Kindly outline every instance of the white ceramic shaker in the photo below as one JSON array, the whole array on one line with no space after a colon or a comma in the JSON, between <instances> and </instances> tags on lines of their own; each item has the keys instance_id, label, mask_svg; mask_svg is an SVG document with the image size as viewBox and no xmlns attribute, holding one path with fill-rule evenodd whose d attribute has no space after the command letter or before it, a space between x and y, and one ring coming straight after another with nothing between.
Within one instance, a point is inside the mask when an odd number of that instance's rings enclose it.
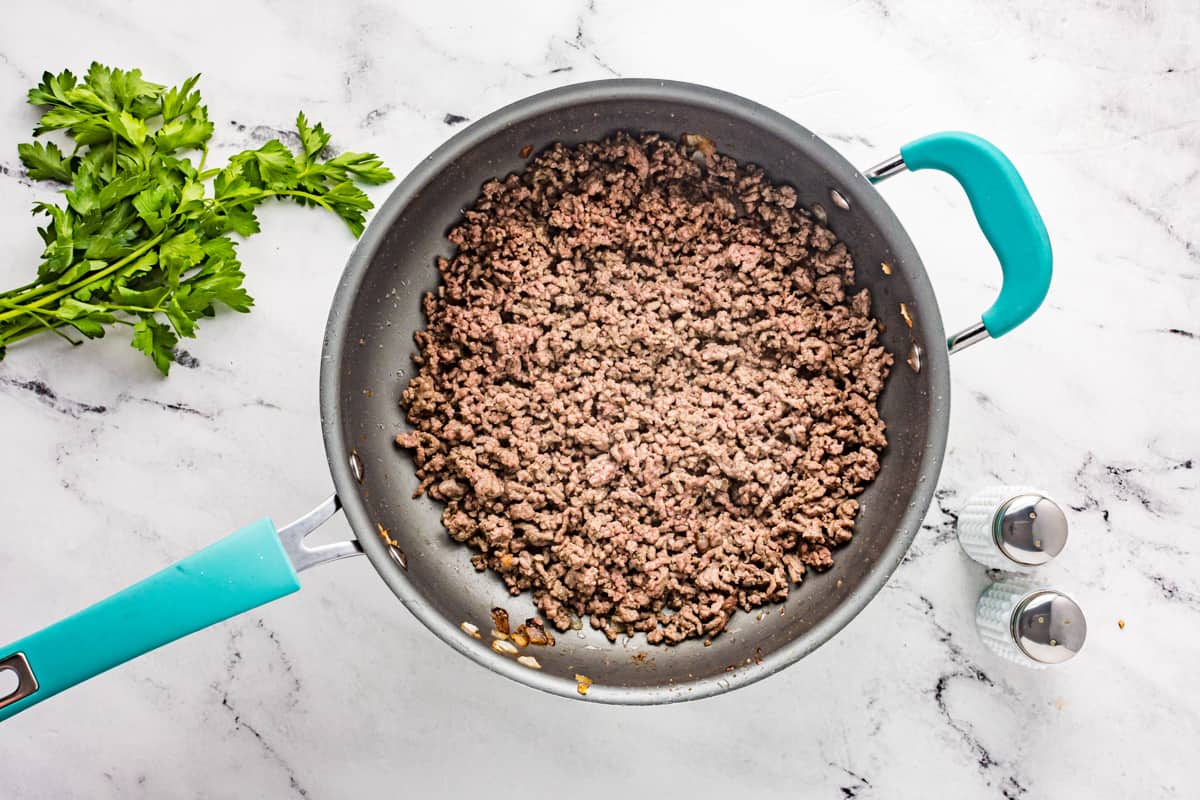
<instances>
[{"instance_id":1,"label":"white ceramic shaker","mask_svg":"<svg viewBox=\"0 0 1200 800\"><path fill-rule=\"evenodd\" d=\"M998 485L973 494L959 514L956 529L961 546L972 559L990 568L1018 572L1026 572L1051 560L1064 549L1068 536L1067 520L1060 506L1042 491L1028 487Z\"/></svg>"}]
</instances>

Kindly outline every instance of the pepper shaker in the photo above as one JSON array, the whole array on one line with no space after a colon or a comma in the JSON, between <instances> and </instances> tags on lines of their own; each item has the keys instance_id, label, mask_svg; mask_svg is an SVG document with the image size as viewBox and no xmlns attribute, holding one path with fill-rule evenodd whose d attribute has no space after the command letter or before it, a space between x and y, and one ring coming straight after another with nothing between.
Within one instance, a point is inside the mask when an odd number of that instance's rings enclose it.
<instances>
[{"instance_id":1,"label":"pepper shaker","mask_svg":"<svg viewBox=\"0 0 1200 800\"><path fill-rule=\"evenodd\" d=\"M1022 580L1006 580L991 584L980 596L976 611L976 624L981 638L986 646L999 656L1012 663L1037 669L1069 660L1080 651L1086 638L1087 626L1082 610L1071 598L1058 590L1038 587Z\"/></svg>"},{"instance_id":2,"label":"pepper shaker","mask_svg":"<svg viewBox=\"0 0 1200 800\"><path fill-rule=\"evenodd\" d=\"M1010 571L1025 572L1050 561L1064 549L1068 536L1068 524L1062 509L1044 492L1029 487L1000 485L988 488L973 495L961 511L956 527L961 547L972 559L990 568Z\"/></svg>"}]
</instances>

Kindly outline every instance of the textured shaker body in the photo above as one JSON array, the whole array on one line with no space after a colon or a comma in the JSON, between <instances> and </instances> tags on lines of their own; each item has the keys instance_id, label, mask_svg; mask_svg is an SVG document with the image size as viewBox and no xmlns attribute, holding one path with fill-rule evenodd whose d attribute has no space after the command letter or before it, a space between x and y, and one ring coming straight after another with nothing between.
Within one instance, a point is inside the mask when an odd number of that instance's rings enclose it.
<instances>
[{"instance_id":1,"label":"textured shaker body","mask_svg":"<svg viewBox=\"0 0 1200 800\"><path fill-rule=\"evenodd\" d=\"M1066 518L1061 508L1043 492L1032 487L1000 485L990 487L972 495L960 512L956 527L958 538L963 549L971 558L989 568L1020 572L1026 572L1053 559L1066 545L1068 531Z\"/></svg>"},{"instance_id":2,"label":"textured shaker body","mask_svg":"<svg viewBox=\"0 0 1200 800\"><path fill-rule=\"evenodd\" d=\"M1034 668L1040 668L1068 660L1080 651L1086 638L1086 621L1080 607L1069 597L1058 590L1039 587L1023 580L1006 580L991 584L980 596L976 611L976 624L981 639L992 652L1012 663Z\"/></svg>"}]
</instances>

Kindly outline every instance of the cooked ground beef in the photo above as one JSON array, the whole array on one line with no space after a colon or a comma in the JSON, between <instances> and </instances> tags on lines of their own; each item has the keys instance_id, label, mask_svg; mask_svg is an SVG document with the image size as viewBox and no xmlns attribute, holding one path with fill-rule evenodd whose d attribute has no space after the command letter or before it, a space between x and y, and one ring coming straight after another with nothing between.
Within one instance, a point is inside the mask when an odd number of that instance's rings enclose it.
<instances>
[{"instance_id":1,"label":"cooked ground beef","mask_svg":"<svg viewBox=\"0 0 1200 800\"><path fill-rule=\"evenodd\" d=\"M450 536L478 550L473 565L498 572L513 594L531 589L537 606L561 630L583 616L609 636L644 631L652 644L715 636L735 612L782 600L808 569L832 565L832 548L851 539L861 489L877 474L886 438L876 404L893 359L880 343L867 289L854 292L853 263L845 246L798 203L794 189L769 183L761 169L716 154L655 135L616 135L602 142L549 147L522 172L489 183L449 236L458 253L437 263L444 283L423 299L428 328L416 334L419 370L401 397L414 431L397 436L398 446L413 450L421 490L447 504L442 517Z\"/></svg>"}]
</instances>

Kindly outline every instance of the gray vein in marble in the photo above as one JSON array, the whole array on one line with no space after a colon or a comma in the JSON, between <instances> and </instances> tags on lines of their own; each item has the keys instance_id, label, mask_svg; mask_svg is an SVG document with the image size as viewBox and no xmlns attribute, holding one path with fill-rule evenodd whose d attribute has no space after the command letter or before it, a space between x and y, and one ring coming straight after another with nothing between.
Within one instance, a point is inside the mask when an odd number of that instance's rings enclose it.
<instances>
[{"instance_id":1,"label":"gray vein in marble","mask_svg":"<svg viewBox=\"0 0 1200 800\"><path fill-rule=\"evenodd\" d=\"M22 81L27 82L31 82L31 79L28 73L12 62L4 53L0 53L0 62L8 68Z\"/></svg>"},{"instance_id":2,"label":"gray vein in marble","mask_svg":"<svg viewBox=\"0 0 1200 800\"><path fill-rule=\"evenodd\" d=\"M972 390L968 392L971 399L985 412L993 418L994 432L1005 432L1013 441L1020 441L1022 437L1020 429L1007 409L1000 406L988 393L978 390Z\"/></svg>"},{"instance_id":3,"label":"gray vein in marble","mask_svg":"<svg viewBox=\"0 0 1200 800\"><path fill-rule=\"evenodd\" d=\"M205 411L183 402L162 400L120 392L109 405L90 403L61 396L43 380L20 378L8 375L0 375L0 387L6 387L30 394L39 402L57 413L74 418L79 418L85 415L103 415L111 413L128 403L135 403L152 407L164 411L199 417L208 421L212 421L232 410L257 407L273 410L281 410L278 405L260 398L256 398L234 406Z\"/></svg>"},{"instance_id":4,"label":"gray vein in marble","mask_svg":"<svg viewBox=\"0 0 1200 800\"><path fill-rule=\"evenodd\" d=\"M187 415L196 416L210 421L215 419L215 414L204 412L187 404L179 402L169 402L143 397L135 397L126 393L120 393L117 399L119 403L131 401L150 406L166 411L178 412Z\"/></svg>"},{"instance_id":5,"label":"gray vein in marble","mask_svg":"<svg viewBox=\"0 0 1200 800\"><path fill-rule=\"evenodd\" d=\"M401 100L396 102L387 103L374 108L365 115L358 126L363 129L370 129L375 123L388 117L398 109L407 110L422 120L431 120L434 116L410 102Z\"/></svg>"},{"instance_id":6,"label":"gray vein in marble","mask_svg":"<svg viewBox=\"0 0 1200 800\"><path fill-rule=\"evenodd\" d=\"M854 779L854 783L838 786L843 798L858 798L861 791L872 788L869 780L851 770L832 761L827 761L827 765L843 772L848 776Z\"/></svg>"},{"instance_id":7,"label":"gray vein in marble","mask_svg":"<svg viewBox=\"0 0 1200 800\"><path fill-rule=\"evenodd\" d=\"M397 106L393 103L388 103L373 109L365 115L360 123L359 128L368 129L375 125L379 121L385 119Z\"/></svg>"},{"instance_id":8,"label":"gray vein in marble","mask_svg":"<svg viewBox=\"0 0 1200 800\"><path fill-rule=\"evenodd\" d=\"M935 631L937 641L945 646L950 662L959 667L958 671L941 676L966 677L998 690L1003 694L1014 699L1018 697L1016 691L1003 682L996 682L969 658L963 649L953 638L953 632L937 621L935 605L932 600L924 594L917 593L920 605L915 607L928 621Z\"/></svg>"},{"instance_id":9,"label":"gray vein in marble","mask_svg":"<svg viewBox=\"0 0 1200 800\"><path fill-rule=\"evenodd\" d=\"M564 43L588 56L601 68L612 76L620 77L621 73L614 68L595 52L592 41L585 33L585 21L590 17L594 17L596 13L596 7L595 0L587 0L583 10L577 18L575 33L573 39L563 39Z\"/></svg>"},{"instance_id":10,"label":"gray vein in marble","mask_svg":"<svg viewBox=\"0 0 1200 800\"><path fill-rule=\"evenodd\" d=\"M957 496L956 490L946 487L935 490L934 501L921 526L921 531L932 532L931 536L918 537L903 557L901 564L914 562L952 541L956 541L956 526L958 515L953 499ZM941 516L937 521L933 519L934 513Z\"/></svg>"},{"instance_id":11,"label":"gray vein in marble","mask_svg":"<svg viewBox=\"0 0 1200 800\"><path fill-rule=\"evenodd\" d=\"M523 78L530 79L538 77L536 74L517 66L510 61L506 61L502 62L502 66L517 73Z\"/></svg>"},{"instance_id":12,"label":"gray vein in marble","mask_svg":"<svg viewBox=\"0 0 1200 800\"><path fill-rule=\"evenodd\" d=\"M33 182L29 179L27 172L22 165L0 162L0 177L11 179L15 179L18 184L25 187L33 186Z\"/></svg>"},{"instance_id":13,"label":"gray vein in marble","mask_svg":"<svg viewBox=\"0 0 1200 800\"><path fill-rule=\"evenodd\" d=\"M892 17L890 8L884 0L867 0L869 6L876 10L882 18L888 18Z\"/></svg>"},{"instance_id":14,"label":"gray vein in marble","mask_svg":"<svg viewBox=\"0 0 1200 800\"><path fill-rule=\"evenodd\" d=\"M199 359L192 355L186 350L180 349L176 349L173 354L175 363L180 366L189 369L195 369L199 367L200 363Z\"/></svg>"},{"instance_id":15,"label":"gray vein in marble","mask_svg":"<svg viewBox=\"0 0 1200 800\"><path fill-rule=\"evenodd\" d=\"M1146 576L1158 588L1164 598L1168 600L1178 600L1194 610L1200 611L1200 595L1180 588L1177 582L1158 574L1154 574Z\"/></svg>"},{"instance_id":16,"label":"gray vein in marble","mask_svg":"<svg viewBox=\"0 0 1200 800\"><path fill-rule=\"evenodd\" d=\"M293 130L282 129L263 124L257 124L252 127L246 123L230 120L229 125L239 132L247 134L248 143L258 144L260 145L272 139L279 139L285 144L294 149L299 149L301 145L298 133Z\"/></svg>"},{"instance_id":17,"label":"gray vein in marble","mask_svg":"<svg viewBox=\"0 0 1200 800\"><path fill-rule=\"evenodd\" d=\"M939 524L933 525L927 523L922 525L922 529L936 531L931 541L936 545L944 544L956 540L956 528L959 515L957 509L957 492L953 489L946 487L939 487L934 494L934 505L943 518Z\"/></svg>"},{"instance_id":18,"label":"gray vein in marble","mask_svg":"<svg viewBox=\"0 0 1200 800\"><path fill-rule=\"evenodd\" d=\"M1135 466L1120 466L1112 464L1101 464L1090 451L1074 476L1074 484L1083 495L1083 502L1071 506L1072 510L1079 512L1093 509L1101 512L1106 525L1111 530L1109 519L1109 510L1100 503L1096 489L1120 502L1135 501L1147 512L1154 516L1163 516L1159 506L1149 489L1136 479L1142 468Z\"/></svg>"},{"instance_id":19,"label":"gray vein in marble","mask_svg":"<svg viewBox=\"0 0 1200 800\"><path fill-rule=\"evenodd\" d=\"M273 647L276 656L283 668L284 675L287 679L289 687L287 694L289 707L294 707L299 703L302 684L295 672L294 666L284 647L280 641L276 632L267 627L261 618L255 621L256 628L263 632Z\"/></svg>"},{"instance_id":20,"label":"gray vein in marble","mask_svg":"<svg viewBox=\"0 0 1200 800\"><path fill-rule=\"evenodd\" d=\"M353 89L355 79L364 76L372 63L372 59L367 53L365 48L359 47L371 29L365 22L356 26L356 35L352 42L352 47L349 53L350 67L343 71L343 83L345 88L347 99L352 99L354 94Z\"/></svg>"},{"instance_id":21,"label":"gray vein in marble","mask_svg":"<svg viewBox=\"0 0 1200 800\"><path fill-rule=\"evenodd\" d=\"M1074 476L1074 484L1082 495L1082 500L1068 507L1077 514L1094 511L1099 513L1106 531L1112 533L1111 508L1100 499L1105 496L1119 503L1135 504L1151 517L1162 518L1170 512L1156 492L1143 481L1142 477L1194 469L1195 459L1160 459L1160 463L1150 466L1102 464L1090 453ZM1129 563L1131 568L1145 577L1158 591L1165 600L1177 602L1193 611L1200 611L1200 593L1181 586L1178 580L1166 577L1144 559L1132 558ZM1169 541L1156 541L1140 537L1121 537L1120 542L1134 555L1142 548L1166 554L1175 558L1186 558L1192 555L1186 544ZM1192 487L1179 487L1186 492Z\"/></svg>"},{"instance_id":22,"label":"gray vein in marble","mask_svg":"<svg viewBox=\"0 0 1200 800\"><path fill-rule=\"evenodd\" d=\"M235 730L244 730L251 734L266 756L284 770L289 783L289 787L301 798L309 798L309 792L298 781L291 766L255 726L245 720L230 700L229 695L225 693L221 700L221 704L231 717Z\"/></svg>"},{"instance_id":23,"label":"gray vein in marble","mask_svg":"<svg viewBox=\"0 0 1200 800\"><path fill-rule=\"evenodd\" d=\"M1194 241L1180 233L1173 222L1162 212L1157 209L1153 208L1126 191L1119 196L1127 204L1156 225L1173 241L1182 246L1189 259L1194 262L1200 263L1200 249ZM1176 277L1188 280L1200 280L1200 274L1194 274L1186 272L1179 272Z\"/></svg>"},{"instance_id":24,"label":"gray vein in marble","mask_svg":"<svg viewBox=\"0 0 1200 800\"><path fill-rule=\"evenodd\" d=\"M221 693L221 705L231 718L235 730L243 730L250 734L268 759L273 762L284 772L291 790L300 798L309 798L309 791L298 781L294 769L259 728L248 721L232 700L230 688L236 680L239 666L244 662L239 644L245 633L239 626L230 630L228 649L229 654L226 660L224 685L217 683L212 688ZM288 690L289 707L295 707L301 687L299 680L295 675L291 662L286 656L276 634L267 628L261 618L255 621L255 628L265 633L290 680L290 686Z\"/></svg>"},{"instance_id":25,"label":"gray vein in marble","mask_svg":"<svg viewBox=\"0 0 1200 800\"><path fill-rule=\"evenodd\" d=\"M0 386L10 387L25 392L31 393L40 402L60 414L76 418L86 414L104 414L110 410L107 406L87 403L67 398L62 398L43 381L35 379L22 379L0 374Z\"/></svg>"},{"instance_id":26,"label":"gray vein in marble","mask_svg":"<svg viewBox=\"0 0 1200 800\"><path fill-rule=\"evenodd\" d=\"M831 133L824 131L821 135L825 138L831 140L848 144L858 144L868 148L874 149L876 146L872 140L860 134L852 133L835 132Z\"/></svg>"},{"instance_id":27,"label":"gray vein in marble","mask_svg":"<svg viewBox=\"0 0 1200 800\"><path fill-rule=\"evenodd\" d=\"M947 692L955 681L975 682L996 690L1013 700L1019 699L1018 693L1006 684L994 680L968 657L961 646L953 640L953 633L936 620L934 603L923 594L917 594L921 605L919 609L933 627L938 641L945 646L948 659L956 668L941 673L937 678L932 692L939 714L973 754L979 767L986 771L995 768L1003 770L1001 789L1005 797L1017 797L1028 791L1018 779L1013 766L993 756L991 751L976 734L974 725L958 718L951 710Z\"/></svg>"}]
</instances>

